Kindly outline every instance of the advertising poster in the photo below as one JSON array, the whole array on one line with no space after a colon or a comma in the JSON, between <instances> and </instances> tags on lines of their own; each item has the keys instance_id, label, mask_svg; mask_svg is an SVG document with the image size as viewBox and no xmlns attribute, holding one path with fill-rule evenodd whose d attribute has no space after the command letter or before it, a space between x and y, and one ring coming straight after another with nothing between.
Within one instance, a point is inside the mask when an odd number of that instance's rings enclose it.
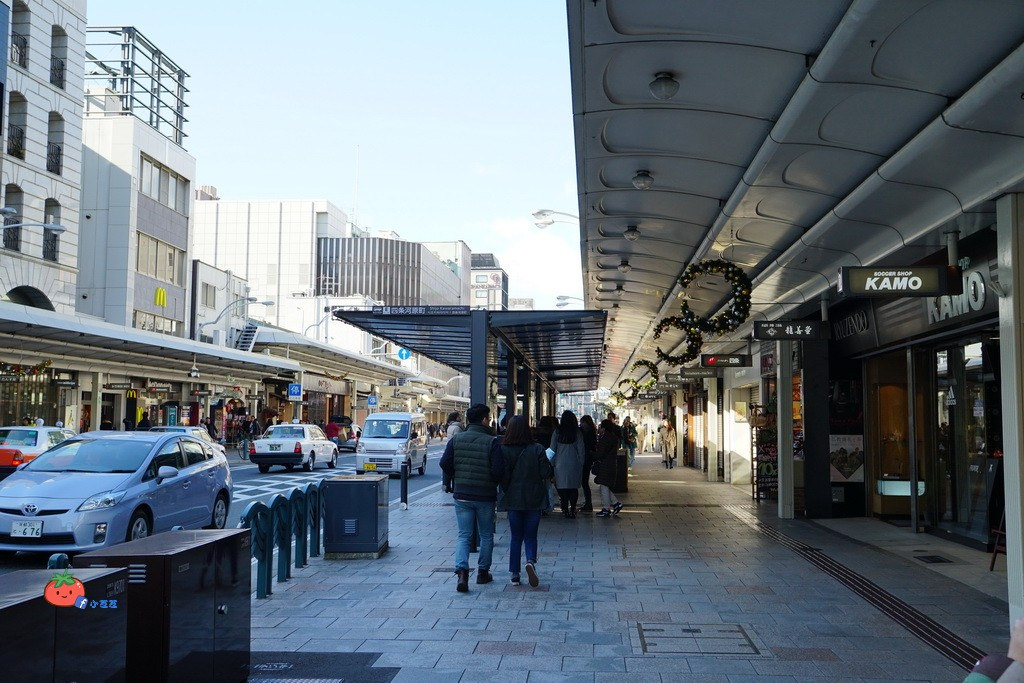
<instances>
[{"instance_id":1,"label":"advertising poster","mask_svg":"<svg viewBox=\"0 0 1024 683\"><path fill-rule=\"evenodd\" d=\"M831 434L829 438L830 450L830 473L832 482L864 482L864 460L863 435L839 435Z\"/></svg>"}]
</instances>

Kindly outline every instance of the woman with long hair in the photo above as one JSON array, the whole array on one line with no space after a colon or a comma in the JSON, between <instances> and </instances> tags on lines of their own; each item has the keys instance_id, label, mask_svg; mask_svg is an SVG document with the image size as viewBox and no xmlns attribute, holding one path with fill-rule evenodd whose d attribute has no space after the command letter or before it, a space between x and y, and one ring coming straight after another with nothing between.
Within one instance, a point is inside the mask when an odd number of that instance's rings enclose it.
<instances>
[{"instance_id":1,"label":"woman with long hair","mask_svg":"<svg viewBox=\"0 0 1024 683\"><path fill-rule=\"evenodd\" d=\"M597 431L593 418L589 415L585 415L580 418L580 429L583 435L585 448L585 457L581 480L581 485L584 495L584 504L578 509L582 512L592 512L592 494L590 486L591 471L595 455L597 439Z\"/></svg>"},{"instance_id":2,"label":"woman with long hair","mask_svg":"<svg viewBox=\"0 0 1024 683\"><path fill-rule=\"evenodd\" d=\"M546 456L544 448L533 439L525 416L517 415L510 419L500 445L505 464L504 475L501 484L503 509L507 510L511 541L509 557L509 567L512 585L520 585L520 566L521 552L525 543L526 562L525 566L530 586L536 587L539 583L535 567L538 555L537 537L541 512L548 504L547 483L552 474L552 467Z\"/></svg>"},{"instance_id":3,"label":"woman with long hair","mask_svg":"<svg viewBox=\"0 0 1024 683\"><path fill-rule=\"evenodd\" d=\"M621 429L609 419L601 421L598 437L595 460L597 467L595 483L599 485L599 489L602 499L602 510L594 516L601 517L607 517L618 514L623 506L617 499L611 488L615 484L617 466L616 460L621 439Z\"/></svg>"},{"instance_id":4,"label":"woman with long hair","mask_svg":"<svg viewBox=\"0 0 1024 683\"><path fill-rule=\"evenodd\" d=\"M558 429L552 436L550 448L554 453L552 461L555 473L555 485L559 495L563 515L568 518L575 518L580 484L586 453L583 435L579 428L576 416L572 411L566 410L562 414Z\"/></svg>"}]
</instances>

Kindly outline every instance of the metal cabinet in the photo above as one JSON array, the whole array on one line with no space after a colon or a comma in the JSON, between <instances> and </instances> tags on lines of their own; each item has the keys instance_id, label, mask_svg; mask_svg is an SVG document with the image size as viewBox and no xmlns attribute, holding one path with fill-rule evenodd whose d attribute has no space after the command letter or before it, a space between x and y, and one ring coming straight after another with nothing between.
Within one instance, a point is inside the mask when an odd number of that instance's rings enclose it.
<instances>
[{"instance_id":1,"label":"metal cabinet","mask_svg":"<svg viewBox=\"0 0 1024 683\"><path fill-rule=\"evenodd\" d=\"M326 553L379 553L386 549L388 541L388 511L389 479L387 475L342 475L325 480L323 490L325 515L324 522L324 548Z\"/></svg>"},{"instance_id":2,"label":"metal cabinet","mask_svg":"<svg viewBox=\"0 0 1024 683\"><path fill-rule=\"evenodd\" d=\"M0 655L3 673L0 677L7 683L53 681L59 683L74 681L124 681L127 626L126 571L122 569L81 569L68 571L83 584L88 604L82 608L53 606L44 599L44 588L60 569L15 571L4 575L0 581Z\"/></svg>"},{"instance_id":3,"label":"metal cabinet","mask_svg":"<svg viewBox=\"0 0 1024 683\"><path fill-rule=\"evenodd\" d=\"M83 554L74 558L75 567L126 567L128 571L128 644L127 675L129 680L164 681L244 681L248 677L250 652L251 535L248 529L228 530L173 531Z\"/></svg>"}]
</instances>

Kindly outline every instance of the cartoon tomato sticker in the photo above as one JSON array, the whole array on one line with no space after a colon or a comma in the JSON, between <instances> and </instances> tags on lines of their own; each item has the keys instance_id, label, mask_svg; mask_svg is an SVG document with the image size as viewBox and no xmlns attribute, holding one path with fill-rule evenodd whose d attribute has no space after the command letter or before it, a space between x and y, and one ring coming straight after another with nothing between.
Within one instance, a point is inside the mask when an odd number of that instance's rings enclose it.
<instances>
[{"instance_id":1,"label":"cartoon tomato sticker","mask_svg":"<svg viewBox=\"0 0 1024 683\"><path fill-rule=\"evenodd\" d=\"M53 605L63 607L74 607L78 599L84 597L85 591L83 583L74 577L65 569L63 573L55 574L53 578L45 587L44 594L46 601Z\"/></svg>"}]
</instances>

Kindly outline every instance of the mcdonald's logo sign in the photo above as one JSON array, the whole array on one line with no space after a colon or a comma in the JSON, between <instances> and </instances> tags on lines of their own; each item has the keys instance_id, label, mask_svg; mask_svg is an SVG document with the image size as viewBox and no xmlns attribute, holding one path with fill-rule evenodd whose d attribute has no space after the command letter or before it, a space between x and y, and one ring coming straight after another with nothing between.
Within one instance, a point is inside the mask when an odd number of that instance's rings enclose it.
<instances>
[{"instance_id":1,"label":"mcdonald's logo sign","mask_svg":"<svg viewBox=\"0 0 1024 683\"><path fill-rule=\"evenodd\" d=\"M138 397L138 390L136 389L128 389L125 394L126 398L132 399L133 398L137 399Z\"/></svg>"},{"instance_id":2,"label":"mcdonald's logo sign","mask_svg":"<svg viewBox=\"0 0 1024 683\"><path fill-rule=\"evenodd\" d=\"M157 287L155 294L155 299L154 301L155 305L162 307L166 307L167 303L167 294L166 289L162 287Z\"/></svg>"}]
</instances>

